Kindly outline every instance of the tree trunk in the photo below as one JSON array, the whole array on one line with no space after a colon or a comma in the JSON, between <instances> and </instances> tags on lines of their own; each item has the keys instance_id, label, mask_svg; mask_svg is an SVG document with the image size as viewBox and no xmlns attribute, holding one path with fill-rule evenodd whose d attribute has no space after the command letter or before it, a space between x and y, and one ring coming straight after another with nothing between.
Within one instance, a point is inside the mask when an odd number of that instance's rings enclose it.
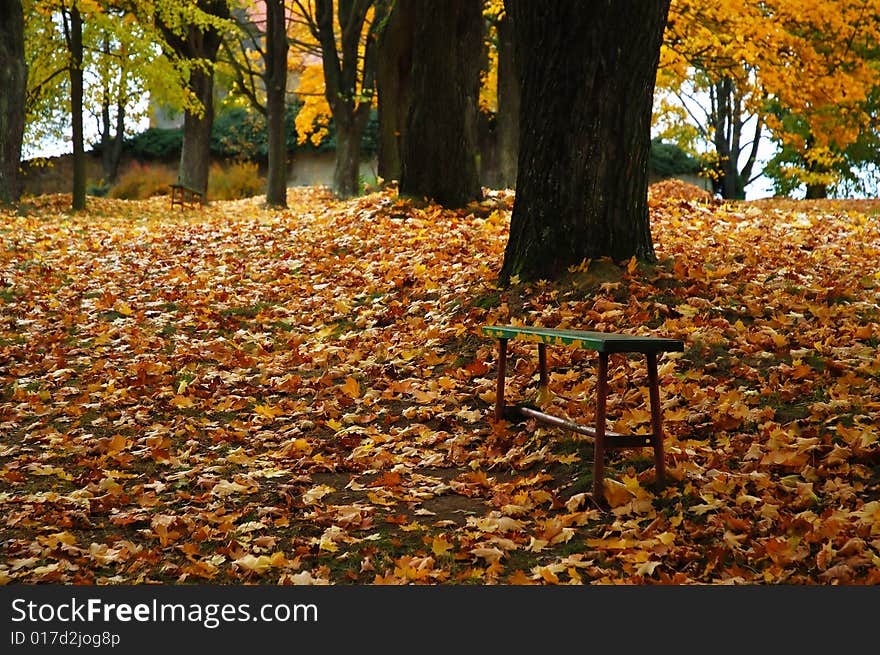
<instances>
[{"instance_id":1,"label":"tree trunk","mask_svg":"<svg viewBox=\"0 0 880 655\"><path fill-rule=\"evenodd\" d=\"M186 110L184 114L183 137L178 177L180 182L207 195L207 191L210 163L210 139L214 116L213 88L214 84L213 71L221 41L221 37L216 28L209 25L203 28L193 22L182 27L171 27L161 13L156 17L157 25L176 57L189 60L201 60L201 64L192 67L187 84L188 91L201 103L202 112ZM229 5L226 0L196 0L198 9L207 14L223 19L229 18Z\"/></svg>"},{"instance_id":2,"label":"tree trunk","mask_svg":"<svg viewBox=\"0 0 880 655\"><path fill-rule=\"evenodd\" d=\"M207 190L210 162L210 138L214 115L213 100L213 73L197 68L192 71L189 82L189 87L204 108L200 115L188 110L184 113L184 120L179 175L181 183L206 194Z\"/></svg>"},{"instance_id":3,"label":"tree trunk","mask_svg":"<svg viewBox=\"0 0 880 655\"><path fill-rule=\"evenodd\" d=\"M69 71L71 86L71 112L73 163L72 184L72 210L77 211L86 209L86 162L84 145L83 104L84 85L83 80L83 61L82 18L78 9L74 4L69 13L70 24L69 37L69 45L71 58Z\"/></svg>"},{"instance_id":4,"label":"tree trunk","mask_svg":"<svg viewBox=\"0 0 880 655\"><path fill-rule=\"evenodd\" d=\"M806 192L805 199L824 199L828 197L828 186L825 184L806 184Z\"/></svg>"},{"instance_id":5,"label":"tree trunk","mask_svg":"<svg viewBox=\"0 0 880 655\"><path fill-rule=\"evenodd\" d=\"M118 177L119 167L122 156L125 134L125 102L122 97L117 101L116 112L116 123L115 134L110 149L111 154L108 164L107 172L109 181L115 183Z\"/></svg>"},{"instance_id":6,"label":"tree trunk","mask_svg":"<svg viewBox=\"0 0 880 655\"><path fill-rule=\"evenodd\" d=\"M510 233L500 277L505 284L513 275L525 279L556 279L587 258L655 260L650 231L647 197L651 117L656 68L670 0L599 0L589 3L573 0L554 2L552 11L531 0L506 0L505 6L513 21L521 86L520 137L516 195L511 221Z\"/></svg>"},{"instance_id":7,"label":"tree trunk","mask_svg":"<svg viewBox=\"0 0 880 655\"><path fill-rule=\"evenodd\" d=\"M266 76L267 95L266 106L268 152L268 164L266 201L269 206L286 207L287 181L287 148L285 127L288 43L286 29L284 0L266 0L267 23L266 32L267 47Z\"/></svg>"},{"instance_id":8,"label":"tree trunk","mask_svg":"<svg viewBox=\"0 0 880 655\"><path fill-rule=\"evenodd\" d=\"M428 0L412 0L417 13L411 76L413 87L412 101L409 108L402 146L402 161L399 191L403 196L426 197L448 207L460 207L482 197L477 160L477 122L482 15L480 0L448 0L441 3Z\"/></svg>"},{"instance_id":9,"label":"tree trunk","mask_svg":"<svg viewBox=\"0 0 880 655\"><path fill-rule=\"evenodd\" d=\"M498 180L500 187L515 188L518 156L520 98L519 84L516 73L515 54L512 23L509 14L505 13L496 25L498 44L498 69L496 126L497 144Z\"/></svg>"},{"instance_id":10,"label":"tree trunk","mask_svg":"<svg viewBox=\"0 0 880 655\"><path fill-rule=\"evenodd\" d=\"M18 202L21 192L19 173L25 117L25 103L28 69L25 61L23 8L20 0L4 0L0 5L0 89L4 89L0 96L0 204L13 204Z\"/></svg>"},{"instance_id":11,"label":"tree trunk","mask_svg":"<svg viewBox=\"0 0 880 655\"><path fill-rule=\"evenodd\" d=\"M394 3L386 22L379 35L377 65L378 113L379 132L378 141L378 176L386 180L399 180L401 172L401 143L409 107L412 84L411 80L413 39L415 30L415 4L403 1Z\"/></svg>"},{"instance_id":12,"label":"tree trunk","mask_svg":"<svg viewBox=\"0 0 880 655\"><path fill-rule=\"evenodd\" d=\"M127 71L124 64L120 67L119 88L116 104L115 137L111 128L111 91L109 82L105 79L101 105L101 153L102 171L105 184L110 185L116 181L121 157L124 136L125 114L125 103L123 99L126 92ZM102 52L106 57L111 57L111 47L109 35L105 35L102 44Z\"/></svg>"},{"instance_id":13,"label":"tree trunk","mask_svg":"<svg viewBox=\"0 0 880 655\"><path fill-rule=\"evenodd\" d=\"M330 107L337 130L336 162L333 185L335 193L343 199L357 194L359 188L358 179L362 135L368 119L376 84L376 44L379 25L383 20L386 3L374 4L372 0L363 0L340 4L338 14L341 33L340 49L337 53L337 41L333 26L333 4L331 0L315 0L315 13L316 35L320 42L325 83L325 96ZM362 56L359 56L361 37L371 4L374 10ZM358 78L362 83L358 90Z\"/></svg>"},{"instance_id":14,"label":"tree trunk","mask_svg":"<svg viewBox=\"0 0 880 655\"><path fill-rule=\"evenodd\" d=\"M119 163L121 159L124 134L125 107L123 102L119 101L116 106L115 137L110 127L111 117L109 102L109 97L105 91L102 102L101 160L104 183L110 185L115 182L118 176Z\"/></svg>"},{"instance_id":15,"label":"tree trunk","mask_svg":"<svg viewBox=\"0 0 880 655\"><path fill-rule=\"evenodd\" d=\"M368 111L358 111L352 120L343 120L336 123L336 149L333 188L341 198L349 198L358 195L360 191L360 181L361 139L368 115Z\"/></svg>"}]
</instances>

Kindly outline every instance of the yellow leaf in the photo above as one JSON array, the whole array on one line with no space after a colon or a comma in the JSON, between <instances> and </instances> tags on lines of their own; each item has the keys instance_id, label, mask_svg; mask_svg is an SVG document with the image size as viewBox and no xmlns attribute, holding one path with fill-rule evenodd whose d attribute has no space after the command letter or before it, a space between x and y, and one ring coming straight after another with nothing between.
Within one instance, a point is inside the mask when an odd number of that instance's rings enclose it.
<instances>
[{"instance_id":1,"label":"yellow leaf","mask_svg":"<svg viewBox=\"0 0 880 655\"><path fill-rule=\"evenodd\" d=\"M349 376L344 384L340 388L346 395L352 398L356 398L360 397L361 393L360 383L353 377Z\"/></svg>"},{"instance_id":2,"label":"yellow leaf","mask_svg":"<svg viewBox=\"0 0 880 655\"><path fill-rule=\"evenodd\" d=\"M493 547L480 547L471 549L470 553L485 560L489 563L494 563L499 561L504 555L504 551Z\"/></svg>"},{"instance_id":3,"label":"yellow leaf","mask_svg":"<svg viewBox=\"0 0 880 655\"><path fill-rule=\"evenodd\" d=\"M251 554L247 554L233 561L233 563L248 571L256 571L257 573L261 573L272 567L272 561L268 555L255 556Z\"/></svg>"},{"instance_id":4,"label":"yellow leaf","mask_svg":"<svg viewBox=\"0 0 880 655\"><path fill-rule=\"evenodd\" d=\"M655 569L662 563L658 561L646 561L639 566L636 571L636 574L640 576L652 576Z\"/></svg>"},{"instance_id":5,"label":"yellow leaf","mask_svg":"<svg viewBox=\"0 0 880 655\"><path fill-rule=\"evenodd\" d=\"M259 404L254 406L254 412L273 421L276 417L284 414L284 410L276 406L272 406L268 404Z\"/></svg>"},{"instance_id":6,"label":"yellow leaf","mask_svg":"<svg viewBox=\"0 0 880 655\"><path fill-rule=\"evenodd\" d=\"M303 494L303 502L308 505L315 503L325 496L335 491L335 488L325 484L321 484L313 487Z\"/></svg>"},{"instance_id":7,"label":"yellow leaf","mask_svg":"<svg viewBox=\"0 0 880 655\"><path fill-rule=\"evenodd\" d=\"M169 401L169 404L180 409L190 408L194 406L194 403L192 398L188 396L177 395Z\"/></svg>"},{"instance_id":8,"label":"yellow leaf","mask_svg":"<svg viewBox=\"0 0 880 655\"><path fill-rule=\"evenodd\" d=\"M432 550L433 554L439 557L448 553L452 548L452 544L448 542L444 536L434 537L432 544Z\"/></svg>"},{"instance_id":9,"label":"yellow leaf","mask_svg":"<svg viewBox=\"0 0 880 655\"><path fill-rule=\"evenodd\" d=\"M612 479L607 478L603 480L604 492L604 496L610 507L615 508L623 505L631 501L635 496L624 484Z\"/></svg>"}]
</instances>

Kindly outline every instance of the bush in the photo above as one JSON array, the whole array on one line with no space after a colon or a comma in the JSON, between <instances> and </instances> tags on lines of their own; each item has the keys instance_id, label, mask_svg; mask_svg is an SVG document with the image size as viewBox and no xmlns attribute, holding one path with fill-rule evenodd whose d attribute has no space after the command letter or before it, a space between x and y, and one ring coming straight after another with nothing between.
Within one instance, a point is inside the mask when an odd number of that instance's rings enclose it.
<instances>
[{"instance_id":1,"label":"bush","mask_svg":"<svg viewBox=\"0 0 880 655\"><path fill-rule=\"evenodd\" d=\"M182 130L178 128L148 128L148 129L126 140L125 144L127 152L134 158L152 160L156 159L169 160L180 156L182 144Z\"/></svg>"},{"instance_id":2,"label":"bush","mask_svg":"<svg viewBox=\"0 0 880 655\"><path fill-rule=\"evenodd\" d=\"M244 159L265 163L268 157L265 119L261 114L246 108L234 106L219 110L212 126L210 148L213 156L226 159ZM149 128L125 141L125 152L134 159L170 161L179 158L182 145L182 128ZM334 120L330 120L327 137L316 147L308 141L304 144L298 144L295 123L295 117L301 106L295 102L288 106L286 118L286 143L289 154L298 150L322 152L333 152L336 147L336 130ZM378 116L374 108L364 131L362 142L362 153L365 157L375 155L378 149Z\"/></svg>"},{"instance_id":3,"label":"bush","mask_svg":"<svg viewBox=\"0 0 880 655\"><path fill-rule=\"evenodd\" d=\"M265 132L266 126L265 120L261 114L237 106L223 111L217 116L212 126L211 137L211 151L213 155L224 158L254 159L258 158L263 159L267 158L268 149Z\"/></svg>"},{"instance_id":4,"label":"bush","mask_svg":"<svg viewBox=\"0 0 880 655\"><path fill-rule=\"evenodd\" d=\"M253 162L242 161L230 165L225 168L216 163L211 166L209 179L208 198L214 200L231 200L255 196L265 192L266 180L260 175L257 164Z\"/></svg>"},{"instance_id":5,"label":"bush","mask_svg":"<svg viewBox=\"0 0 880 655\"><path fill-rule=\"evenodd\" d=\"M701 169L700 162L677 145L664 142L659 139L654 139L651 143L651 147L649 159L649 171L661 179L683 174L697 175Z\"/></svg>"},{"instance_id":6,"label":"bush","mask_svg":"<svg viewBox=\"0 0 880 655\"><path fill-rule=\"evenodd\" d=\"M176 174L164 166L157 165L143 164L134 161L129 168L119 177L117 182L108 192L107 197L121 199L145 199L155 195L167 194L170 185L176 181Z\"/></svg>"}]
</instances>

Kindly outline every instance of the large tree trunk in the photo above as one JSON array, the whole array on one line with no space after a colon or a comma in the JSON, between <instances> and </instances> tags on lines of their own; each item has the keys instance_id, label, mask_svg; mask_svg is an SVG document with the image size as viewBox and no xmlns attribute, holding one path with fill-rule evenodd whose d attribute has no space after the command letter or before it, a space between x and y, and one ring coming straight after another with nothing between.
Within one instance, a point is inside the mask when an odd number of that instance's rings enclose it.
<instances>
[{"instance_id":1,"label":"large tree trunk","mask_svg":"<svg viewBox=\"0 0 880 655\"><path fill-rule=\"evenodd\" d=\"M286 207L287 177L286 110L287 61L288 45L286 29L284 0L266 0L267 24L266 30L267 50L267 67L266 74L267 96L266 105L268 156L266 203L271 206Z\"/></svg>"},{"instance_id":2,"label":"large tree trunk","mask_svg":"<svg viewBox=\"0 0 880 655\"><path fill-rule=\"evenodd\" d=\"M806 187L805 199L824 199L828 197L828 186L825 184L818 183L820 184L807 184Z\"/></svg>"},{"instance_id":3,"label":"large tree trunk","mask_svg":"<svg viewBox=\"0 0 880 655\"><path fill-rule=\"evenodd\" d=\"M521 83L520 137L516 195L501 275L502 283L517 275L523 279L556 279L584 259L607 257L620 261L632 258L655 261L650 231L647 197L652 101L659 52L670 0L599 0L589 3L573 0L555 1L550 11L546 5L528 0L506 0L505 6L513 21Z\"/></svg>"},{"instance_id":4,"label":"large tree trunk","mask_svg":"<svg viewBox=\"0 0 880 655\"><path fill-rule=\"evenodd\" d=\"M415 30L415 5L411 2L395 2L378 38L377 76L379 133L378 138L378 176L386 180L399 180L401 172L401 143L409 107L412 84L411 80L413 39Z\"/></svg>"},{"instance_id":5,"label":"large tree trunk","mask_svg":"<svg viewBox=\"0 0 880 655\"><path fill-rule=\"evenodd\" d=\"M348 198L356 196L360 191L360 179L361 143L363 133L369 114L369 108L365 106L356 112L352 118L336 122L336 149L333 188L341 198Z\"/></svg>"},{"instance_id":6,"label":"large tree trunk","mask_svg":"<svg viewBox=\"0 0 880 655\"><path fill-rule=\"evenodd\" d=\"M157 17L157 25L165 37L168 45L179 58L202 61L190 71L187 87L189 91L201 105L201 112L186 110L184 114L183 136L178 178L182 184L207 194L210 159L210 139L214 116L213 88L214 84L214 65L222 38L216 28L209 25L202 27L196 24L171 27L160 13ZM229 18L229 6L226 0L196 0L199 11L223 19Z\"/></svg>"},{"instance_id":7,"label":"large tree trunk","mask_svg":"<svg viewBox=\"0 0 880 655\"><path fill-rule=\"evenodd\" d=\"M409 108L402 146L402 161L399 191L403 196L426 197L448 207L459 207L482 197L477 160L477 122L482 15L480 0L449 0L442 2L427 0L411 0L417 12L411 76L413 87L412 101Z\"/></svg>"},{"instance_id":8,"label":"large tree trunk","mask_svg":"<svg viewBox=\"0 0 880 655\"><path fill-rule=\"evenodd\" d=\"M185 111L179 174L180 183L206 194L207 190L210 162L210 139L214 116L213 83L213 73L199 68L192 71L188 85L204 109L200 114L190 111Z\"/></svg>"},{"instance_id":9,"label":"large tree trunk","mask_svg":"<svg viewBox=\"0 0 880 655\"><path fill-rule=\"evenodd\" d=\"M69 30L68 43L71 57L69 71L71 86L71 115L73 159L72 186L72 210L77 211L86 209L86 190L87 174L84 144L83 105L84 84L83 79L83 60L82 17L77 7L73 6L69 13Z\"/></svg>"},{"instance_id":10,"label":"large tree trunk","mask_svg":"<svg viewBox=\"0 0 880 655\"><path fill-rule=\"evenodd\" d=\"M13 204L18 202L21 192L19 173L23 134L25 122L25 100L28 72L25 60L23 8L20 0L3 0L0 4L0 92L0 204Z\"/></svg>"},{"instance_id":11,"label":"large tree trunk","mask_svg":"<svg viewBox=\"0 0 880 655\"><path fill-rule=\"evenodd\" d=\"M505 13L497 23L498 59L497 105L496 121L498 180L501 187L515 188L518 159L520 92L516 69L512 22L509 15Z\"/></svg>"}]
</instances>

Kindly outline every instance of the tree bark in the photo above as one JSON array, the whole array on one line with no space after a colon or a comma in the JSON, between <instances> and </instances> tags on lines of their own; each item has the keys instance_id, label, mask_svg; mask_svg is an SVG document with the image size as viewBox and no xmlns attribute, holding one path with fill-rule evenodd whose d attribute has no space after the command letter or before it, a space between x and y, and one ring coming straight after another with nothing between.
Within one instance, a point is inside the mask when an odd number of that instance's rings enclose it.
<instances>
[{"instance_id":1,"label":"tree bark","mask_svg":"<svg viewBox=\"0 0 880 655\"><path fill-rule=\"evenodd\" d=\"M186 111L184 117L181 154L179 170L180 183L206 194L210 167L210 139L214 116L213 81L213 72L199 68L192 71L188 84L189 88L202 105L202 112Z\"/></svg>"},{"instance_id":2,"label":"tree bark","mask_svg":"<svg viewBox=\"0 0 880 655\"><path fill-rule=\"evenodd\" d=\"M477 123L482 14L480 0L448 0L441 3L428 0L410 0L417 10L411 76L413 92L404 133L399 193L405 196L426 197L448 207L460 207L481 197L481 191L477 158Z\"/></svg>"},{"instance_id":3,"label":"tree bark","mask_svg":"<svg viewBox=\"0 0 880 655\"><path fill-rule=\"evenodd\" d=\"M519 85L516 70L512 23L509 14L505 13L496 24L498 47L498 70L496 128L497 143L498 181L500 186L507 188L515 188L518 158L520 95Z\"/></svg>"},{"instance_id":4,"label":"tree bark","mask_svg":"<svg viewBox=\"0 0 880 655\"><path fill-rule=\"evenodd\" d=\"M377 76L379 138L378 143L378 175L385 180L399 180L401 173L401 142L405 127L412 88L411 80L413 39L415 28L415 4L403 0L394 3L378 37Z\"/></svg>"},{"instance_id":5,"label":"tree bark","mask_svg":"<svg viewBox=\"0 0 880 655\"><path fill-rule=\"evenodd\" d=\"M333 26L333 2L329 0L315 0L316 36L320 42L325 83L325 95L332 113L337 132L337 143L333 187L337 197L348 198L359 193L359 171L361 155L361 138L369 116L376 84L376 35L384 16L385 3L376 3L372 0L350 0L338 3L337 13L340 30L340 50L337 51L336 38ZM365 43L363 58L359 54L359 47L368 9L374 5L374 14ZM358 90L358 77L362 82Z\"/></svg>"},{"instance_id":6,"label":"tree bark","mask_svg":"<svg viewBox=\"0 0 880 655\"><path fill-rule=\"evenodd\" d=\"M286 207L287 181L287 146L285 129L288 43L286 29L284 0L266 0L267 25L266 30L267 54L266 67L266 82L267 92L266 107L268 154L268 164L266 201L269 206Z\"/></svg>"},{"instance_id":7,"label":"tree bark","mask_svg":"<svg viewBox=\"0 0 880 655\"><path fill-rule=\"evenodd\" d=\"M187 25L182 32L171 28L159 15L157 23L164 36L169 47L182 59L201 61L191 69L187 85L188 90L201 105L201 111L187 109L184 113L183 135L178 178L181 183L206 194L210 167L210 139L214 116L214 66L222 37L215 28L209 25L203 28L193 24ZM198 0L198 7L202 12L223 19L229 18L229 6L226 0Z\"/></svg>"},{"instance_id":8,"label":"tree bark","mask_svg":"<svg viewBox=\"0 0 880 655\"><path fill-rule=\"evenodd\" d=\"M20 0L4 0L0 5L0 87L3 91L0 95L0 204L16 204L20 198L21 188L19 173L25 117L25 101L28 71L25 59L23 8Z\"/></svg>"},{"instance_id":9,"label":"tree bark","mask_svg":"<svg viewBox=\"0 0 880 655\"><path fill-rule=\"evenodd\" d=\"M72 137L72 210L77 211L84 210L86 206L86 163L84 145L83 104L84 85L83 78L83 60L82 17L75 3L64 17L67 42L70 56L69 73L71 86L70 97Z\"/></svg>"},{"instance_id":10,"label":"tree bark","mask_svg":"<svg viewBox=\"0 0 880 655\"><path fill-rule=\"evenodd\" d=\"M334 189L341 198L349 198L358 195L360 191L360 179L361 141L364 129L369 115L368 111L358 111L352 118L336 122L336 143L335 164L333 180Z\"/></svg>"},{"instance_id":11,"label":"tree bark","mask_svg":"<svg viewBox=\"0 0 880 655\"><path fill-rule=\"evenodd\" d=\"M125 104L124 99L126 91L127 72L124 61L120 68L118 97L116 98L115 137L111 128L111 102L109 81L104 80L101 108L101 151L102 171L105 184L113 184L117 179L124 137L125 115ZM111 57L111 46L109 36L105 35L102 45L102 52L106 57Z\"/></svg>"},{"instance_id":12,"label":"tree bark","mask_svg":"<svg viewBox=\"0 0 880 655\"><path fill-rule=\"evenodd\" d=\"M521 92L520 133L516 196L511 221L510 233L500 277L506 284L514 275L524 279L557 279L585 259L608 257L620 262L634 257L648 262L656 259L651 238L647 198L651 111L660 47L670 0L599 0L589 3L573 0L554 2L551 8L531 0L506 0L505 6L513 21Z\"/></svg>"},{"instance_id":13,"label":"tree bark","mask_svg":"<svg viewBox=\"0 0 880 655\"><path fill-rule=\"evenodd\" d=\"M824 199L828 197L828 185L824 184L807 184L806 187L805 199Z\"/></svg>"}]
</instances>

